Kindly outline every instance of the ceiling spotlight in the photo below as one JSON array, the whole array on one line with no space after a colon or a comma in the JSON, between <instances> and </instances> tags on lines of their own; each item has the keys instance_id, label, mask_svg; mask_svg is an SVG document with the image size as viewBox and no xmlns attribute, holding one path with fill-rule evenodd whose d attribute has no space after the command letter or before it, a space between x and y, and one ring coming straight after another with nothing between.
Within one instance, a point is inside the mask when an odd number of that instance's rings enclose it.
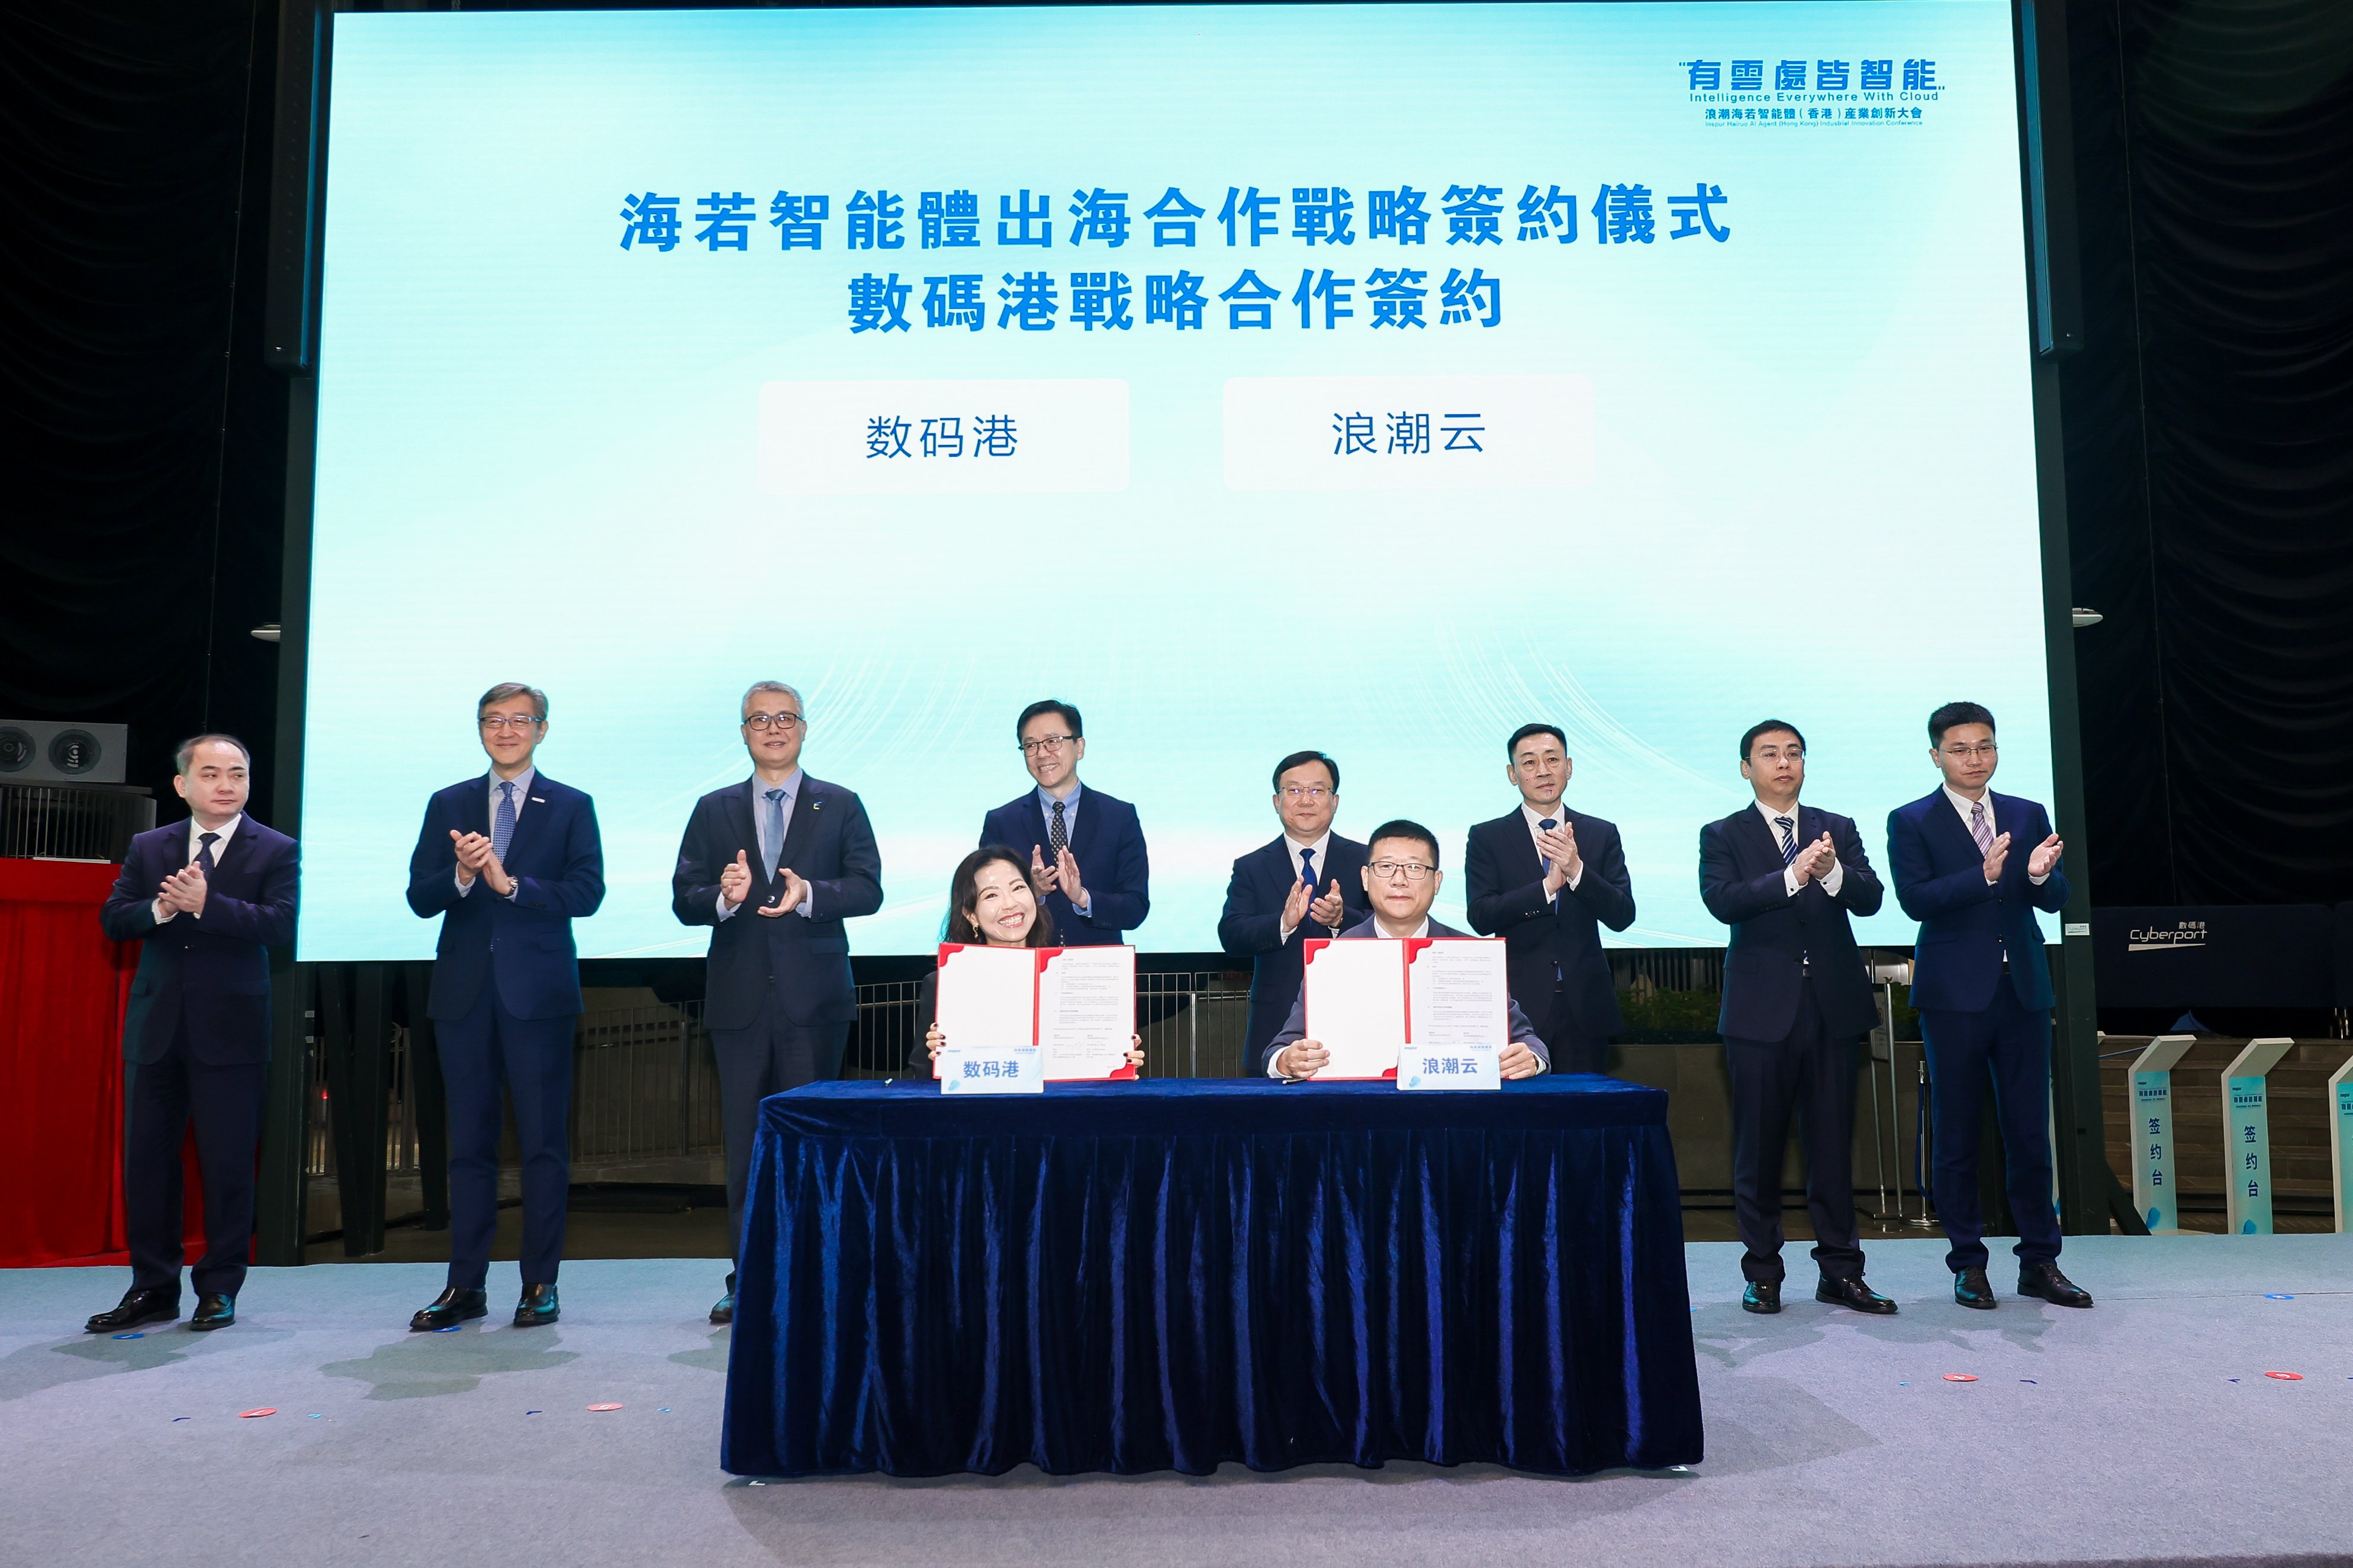
<instances>
[{"instance_id":1,"label":"ceiling spotlight","mask_svg":"<svg viewBox=\"0 0 2353 1568\"><path fill-rule=\"evenodd\" d=\"M279 624L271 623L252 628L249 635L257 639L274 644L280 643L281 636L281 628ZM2084 612L2078 611L2079 624L2081 624L2080 617Z\"/></svg>"},{"instance_id":2,"label":"ceiling spotlight","mask_svg":"<svg viewBox=\"0 0 2353 1568\"><path fill-rule=\"evenodd\" d=\"M2074 629L2082 629L2099 624L2104 618L2102 614L2087 607L2076 606L2072 609L2072 623Z\"/></svg>"}]
</instances>

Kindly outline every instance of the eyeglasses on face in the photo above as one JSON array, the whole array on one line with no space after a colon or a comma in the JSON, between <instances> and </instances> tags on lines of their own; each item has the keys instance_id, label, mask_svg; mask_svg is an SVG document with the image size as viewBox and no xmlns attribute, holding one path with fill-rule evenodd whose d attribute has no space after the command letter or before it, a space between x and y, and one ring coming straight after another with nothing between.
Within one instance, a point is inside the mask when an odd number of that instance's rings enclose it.
<instances>
[{"instance_id":1,"label":"eyeglasses on face","mask_svg":"<svg viewBox=\"0 0 2353 1568\"><path fill-rule=\"evenodd\" d=\"M1066 733L1060 735L1042 737L1022 741L1019 747L1026 755L1035 755L1042 752L1059 751L1077 737Z\"/></svg>"},{"instance_id":2,"label":"eyeglasses on face","mask_svg":"<svg viewBox=\"0 0 2353 1568\"><path fill-rule=\"evenodd\" d=\"M478 717L478 727L487 732L512 729L524 731L545 721L534 715L509 714L485 714Z\"/></svg>"},{"instance_id":3,"label":"eyeglasses on face","mask_svg":"<svg viewBox=\"0 0 2353 1568\"><path fill-rule=\"evenodd\" d=\"M1280 792L1282 795L1294 802L1309 802L1319 801L1334 792L1325 786L1307 785L1303 786L1283 786Z\"/></svg>"},{"instance_id":4,"label":"eyeglasses on face","mask_svg":"<svg viewBox=\"0 0 2353 1568\"><path fill-rule=\"evenodd\" d=\"M772 729L788 732L805 723L803 715L788 712L756 712L745 716L743 721L744 726L755 731L765 731Z\"/></svg>"},{"instance_id":5,"label":"eyeglasses on face","mask_svg":"<svg viewBox=\"0 0 2353 1568\"><path fill-rule=\"evenodd\" d=\"M1376 877L1388 880L1401 879L1410 882L1419 882L1427 879L1436 868L1424 863L1383 860L1370 863L1369 868Z\"/></svg>"},{"instance_id":6,"label":"eyeglasses on face","mask_svg":"<svg viewBox=\"0 0 2353 1568\"><path fill-rule=\"evenodd\" d=\"M1990 759L1997 755L1997 743L1989 740L1974 745L1956 743L1940 748L1944 754L1957 761L1964 761L1973 757Z\"/></svg>"}]
</instances>

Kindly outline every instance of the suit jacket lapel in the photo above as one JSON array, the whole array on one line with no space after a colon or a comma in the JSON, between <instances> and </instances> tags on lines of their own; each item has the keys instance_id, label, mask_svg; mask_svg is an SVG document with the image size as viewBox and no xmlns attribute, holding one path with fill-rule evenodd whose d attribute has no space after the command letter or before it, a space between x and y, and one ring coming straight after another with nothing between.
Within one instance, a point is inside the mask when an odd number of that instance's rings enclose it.
<instances>
[{"instance_id":1,"label":"suit jacket lapel","mask_svg":"<svg viewBox=\"0 0 2353 1568\"><path fill-rule=\"evenodd\" d=\"M816 782L804 772L793 803L793 812L787 825L779 860L780 867L789 867L799 853L806 849L817 828L823 798Z\"/></svg>"}]
</instances>

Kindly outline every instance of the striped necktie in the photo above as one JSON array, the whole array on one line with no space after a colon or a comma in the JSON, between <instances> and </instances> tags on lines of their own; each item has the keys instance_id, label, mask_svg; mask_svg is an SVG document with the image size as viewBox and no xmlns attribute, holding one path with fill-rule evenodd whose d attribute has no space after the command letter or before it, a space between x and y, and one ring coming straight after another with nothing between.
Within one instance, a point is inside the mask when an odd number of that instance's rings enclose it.
<instances>
[{"instance_id":1,"label":"striped necktie","mask_svg":"<svg viewBox=\"0 0 2353 1568\"><path fill-rule=\"evenodd\" d=\"M1798 854L1798 848L1794 835L1794 820L1788 816L1776 816L1773 820L1781 837L1780 849L1784 867L1793 865Z\"/></svg>"}]
</instances>

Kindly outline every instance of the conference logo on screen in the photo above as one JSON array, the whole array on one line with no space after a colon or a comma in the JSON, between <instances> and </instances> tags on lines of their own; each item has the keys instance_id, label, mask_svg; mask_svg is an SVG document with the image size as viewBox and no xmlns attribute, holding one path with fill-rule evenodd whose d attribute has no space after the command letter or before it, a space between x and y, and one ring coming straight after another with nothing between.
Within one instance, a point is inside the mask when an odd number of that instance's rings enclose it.
<instances>
[{"instance_id":1,"label":"conference logo on screen","mask_svg":"<svg viewBox=\"0 0 2353 1568\"><path fill-rule=\"evenodd\" d=\"M1680 61L1690 102L1700 107L1705 122L1726 125L1893 126L1923 124L1947 85L1933 58L1892 56L1846 58L1696 58Z\"/></svg>"}]
</instances>

